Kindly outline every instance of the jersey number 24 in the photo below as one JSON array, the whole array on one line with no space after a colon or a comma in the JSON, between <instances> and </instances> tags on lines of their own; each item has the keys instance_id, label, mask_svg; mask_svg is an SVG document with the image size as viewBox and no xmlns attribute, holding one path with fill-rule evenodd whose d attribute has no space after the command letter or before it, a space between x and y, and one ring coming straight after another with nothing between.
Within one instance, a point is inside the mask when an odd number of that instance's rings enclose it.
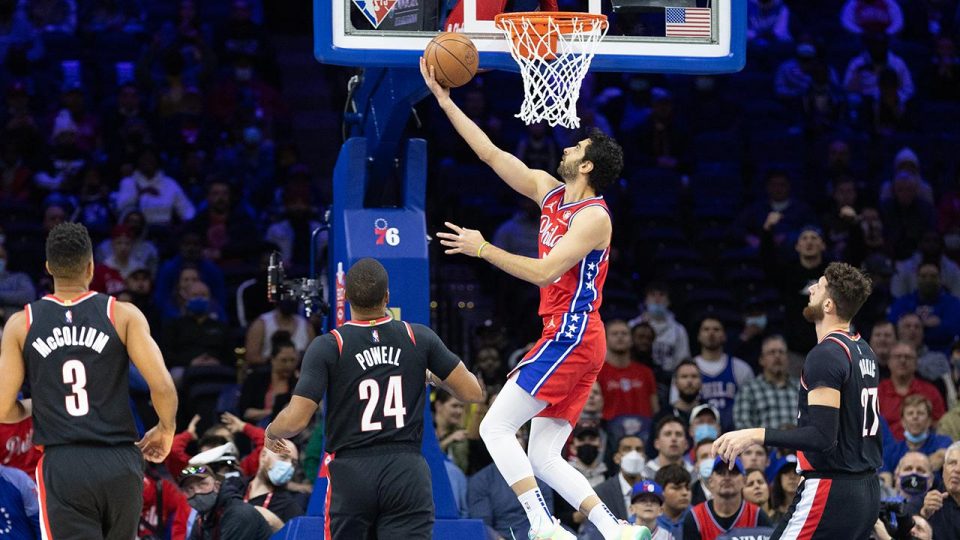
<instances>
[{"instance_id":1,"label":"jersey number 24","mask_svg":"<svg viewBox=\"0 0 960 540\"><path fill-rule=\"evenodd\" d=\"M362 432L377 431L382 430L382 422L371 420L379 402L380 390L380 384L374 379L364 379L359 386L359 398L368 401L362 414L361 427ZM403 405L402 384L402 378L398 374L388 378L383 410L383 418L391 416L395 418L396 429L404 428L406 409Z\"/></svg>"}]
</instances>

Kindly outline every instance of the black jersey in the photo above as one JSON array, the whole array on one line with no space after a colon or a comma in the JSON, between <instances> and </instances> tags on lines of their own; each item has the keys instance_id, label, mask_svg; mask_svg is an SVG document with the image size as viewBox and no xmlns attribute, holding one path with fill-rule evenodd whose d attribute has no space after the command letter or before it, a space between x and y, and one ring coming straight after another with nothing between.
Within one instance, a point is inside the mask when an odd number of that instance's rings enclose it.
<instances>
[{"instance_id":1,"label":"black jersey","mask_svg":"<svg viewBox=\"0 0 960 540\"><path fill-rule=\"evenodd\" d=\"M113 313L116 299L107 295L91 292L68 302L49 295L26 306L27 333L23 351L33 404L34 442L43 445L86 443L110 445L133 442L138 438L129 402L128 376L129 360L126 348L115 329Z\"/></svg>"},{"instance_id":2,"label":"black jersey","mask_svg":"<svg viewBox=\"0 0 960 540\"><path fill-rule=\"evenodd\" d=\"M294 394L319 402L327 395L326 424L326 448L328 452L387 443L421 444L423 429L423 409L426 398L424 372L428 369L444 380L461 361L442 342L434 332L425 326L398 321L386 317L372 321L351 321L339 328L316 338L307 349Z\"/></svg>"},{"instance_id":3,"label":"black jersey","mask_svg":"<svg viewBox=\"0 0 960 540\"><path fill-rule=\"evenodd\" d=\"M878 395L878 363L874 353L864 339L841 332L830 333L807 354L801 375L801 387L799 395L799 428L808 425L809 421L807 396L809 391L821 387L829 387L840 391L839 426L837 446L826 452L798 452L798 462L803 471L857 473L877 470L882 465L882 455Z\"/></svg>"}]
</instances>

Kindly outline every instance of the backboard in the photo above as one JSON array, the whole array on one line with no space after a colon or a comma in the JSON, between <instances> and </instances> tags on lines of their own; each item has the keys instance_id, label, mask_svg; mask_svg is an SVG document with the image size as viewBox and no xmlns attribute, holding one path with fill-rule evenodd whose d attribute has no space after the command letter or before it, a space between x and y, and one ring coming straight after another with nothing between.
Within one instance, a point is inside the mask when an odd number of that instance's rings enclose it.
<instances>
[{"instance_id":1,"label":"backboard","mask_svg":"<svg viewBox=\"0 0 960 540\"><path fill-rule=\"evenodd\" d=\"M371 67L415 67L427 43L443 29L462 31L472 39L480 51L480 68L518 71L517 65L510 55L507 40L494 25L493 17L505 5L521 7L516 11L529 11L537 7L537 0L365 0L314 0L315 56L323 63ZM606 14L610 22L610 30L599 46L590 68L597 71L683 73L718 73L738 71L745 63L746 4L743 0L581 0L559 0L559 10ZM545 6L558 5L557 0L540 0Z\"/></svg>"}]
</instances>

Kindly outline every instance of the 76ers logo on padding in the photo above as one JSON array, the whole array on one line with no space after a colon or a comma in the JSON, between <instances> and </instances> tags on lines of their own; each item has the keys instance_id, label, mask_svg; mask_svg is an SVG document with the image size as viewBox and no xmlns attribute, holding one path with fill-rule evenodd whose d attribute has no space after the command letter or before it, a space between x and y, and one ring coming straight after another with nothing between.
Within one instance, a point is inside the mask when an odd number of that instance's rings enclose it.
<instances>
[{"instance_id":1,"label":"76ers logo on padding","mask_svg":"<svg viewBox=\"0 0 960 540\"><path fill-rule=\"evenodd\" d=\"M395 6L397 0L353 0L353 2L361 12L368 20L374 28L378 27Z\"/></svg>"},{"instance_id":2,"label":"76ers logo on padding","mask_svg":"<svg viewBox=\"0 0 960 540\"><path fill-rule=\"evenodd\" d=\"M374 223L374 232L376 240L376 245L382 245L397 246L400 242L400 238L399 229L395 227L389 227L387 221L383 218L377 218Z\"/></svg>"}]
</instances>

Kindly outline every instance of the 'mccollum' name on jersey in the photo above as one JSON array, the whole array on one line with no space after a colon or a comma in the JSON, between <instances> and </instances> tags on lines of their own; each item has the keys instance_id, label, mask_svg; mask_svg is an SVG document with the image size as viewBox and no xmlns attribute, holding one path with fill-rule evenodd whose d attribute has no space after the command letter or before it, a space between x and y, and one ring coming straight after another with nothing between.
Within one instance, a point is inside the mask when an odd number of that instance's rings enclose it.
<instances>
[{"instance_id":1,"label":"'mccollum' name on jersey","mask_svg":"<svg viewBox=\"0 0 960 540\"><path fill-rule=\"evenodd\" d=\"M401 352L401 349L390 346L380 346L366 349L361 352L356 354L355 357L362 368L365 370L370 367L381 365L390 365L399 366L398 360Z\"/></svg>"},{"instance_id":2,"label":"'mccollum' name on jersey","mask_svg":"<svg viewBox=\"0 0 960 540\"><path fill-rule=\"evenodd\" d=\"M33 348L45 358L54 350L66 346L83 346L92 349L101 354L111 336L93 328L70 326L65 326L61 328L54 328L51 333L52 335L46 338L37 338L32 344Z\"/></svg>"}]
</instances>

